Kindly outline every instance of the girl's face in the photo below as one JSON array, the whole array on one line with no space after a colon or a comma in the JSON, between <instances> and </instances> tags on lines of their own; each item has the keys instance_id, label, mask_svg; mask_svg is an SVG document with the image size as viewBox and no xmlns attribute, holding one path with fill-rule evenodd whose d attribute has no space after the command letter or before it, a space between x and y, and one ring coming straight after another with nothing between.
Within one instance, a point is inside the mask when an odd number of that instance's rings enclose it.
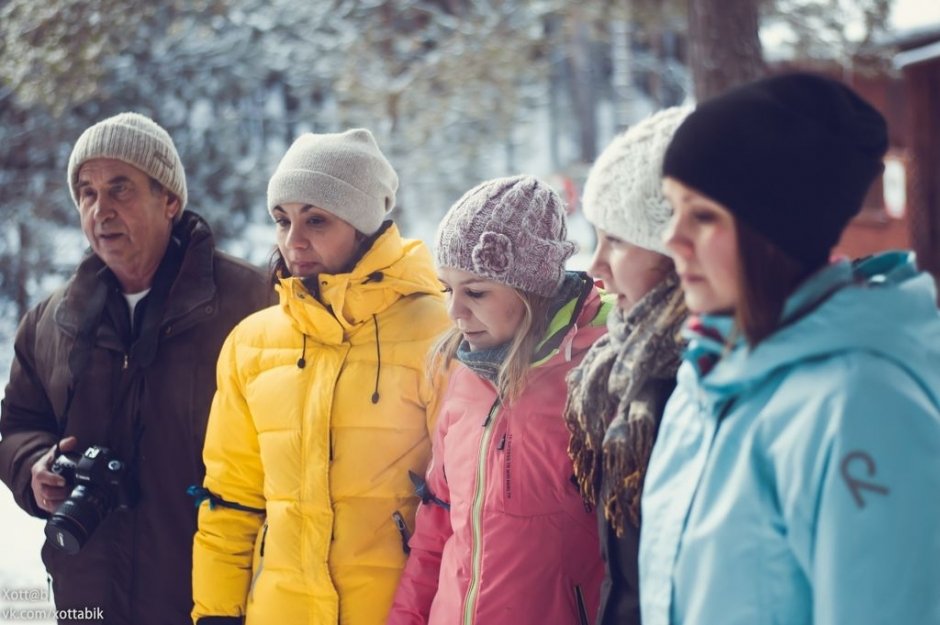
<instances>
[{"instance_id":1,"label":"girl's face","mask_svg":"<svg viewBox=\"0 0 940 625\"><path fill-rule=\"evenodd\" d=\"M696 313L734 313L739 300L739 257L734 216L721 205L675 179L666 177L663 184L663 191L675 212L663 237L674 262L684 290L686 303L690 310Z\"/></svg>"},{"instance_id":2,"label":"girl's face","mask_svg":"<svg viewBox=\"0 0 940 625\"><path fill-rule=\"evenodd\" d=\"M469 345L471 351L492 348L504 344L513 338L524 317L526 305L514 289L503 284L481 278L469 272L452 268L440 268L438 274L448 298L448 309L449 315Z\"/></svg>"},{"instance_id":3,"label":"girl's face","mask_svg":"<svg viewBox=\"0 0 940 625\"><path fill-rule=\"evenodd\" d=\"M597 227L597 236L598 242L589 271L591 275L602 280L606 289L617 295L617 305L623 310L629 310L645 295L664 279L670 267L669 258L658 253L629 243Z\"/></svg>"},{"instance_id":4,"label":"girl's face","mask_svg":"<svg viewBox=\"0 0 940 625\"><path fill-rule=\"evenodd\" d=\"M276 227L276 239L278 248L292 276L303 278L320 274L334 274L342 272L353 258L363 237L353 226L325 210L309 205L298 203L287 203L274 207L272 214Z\"/></svg>"}]
</instances>

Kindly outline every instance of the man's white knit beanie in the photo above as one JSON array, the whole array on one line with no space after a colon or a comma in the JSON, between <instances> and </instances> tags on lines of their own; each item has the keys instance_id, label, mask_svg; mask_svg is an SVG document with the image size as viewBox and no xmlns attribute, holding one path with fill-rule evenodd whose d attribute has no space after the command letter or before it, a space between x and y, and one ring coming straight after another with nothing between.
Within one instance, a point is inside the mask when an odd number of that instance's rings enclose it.
<instances>
[{"instance_id":1,"label":"man's white knit beanie","mask_svg":"<svg viewBox=\"0 0 940 625\"><path fill-rule=\"evenodd\" d=\"M661 238L673 211L661 191L661 176L663 156L676 129L691 111L693 107L673 107L661 111L629 128L625 133L618 135L596 160L585 184L582 201L585 216L595 226L631 244L664 254L668 253Z\"/></svg>"},{"instance_id":2,"label":"man's white knit beanie","mask_svg":"<svg viewBox=\"0 0 940 625\"><path fill-rule=\"evenodd\" d=\"M267 193L268 210L272 211L275 206L293 202L311 205L332 213L366 235L374 234L394 207L399 178L391 165L379 149L371 132L365 129L352 129L342 133L330 134L304 134L297 138L285 154L269 182Z\"/></svg>"},{"instance_id":3,"label":"man's white knit beanie","mask_svg":"<svg viewBox=\"0 0 940 625\"><path fill-rule=\"evenodd\" d=\"M85 130L76 142L69 159L67 177L70 194L78 207L77 185L80 166L87 161L99 158L120 160L139 169L162 184L165 188L179 198L181 211L185 209L187 202L187 192L185 172L178 153L172 139L166 131L151 119L138 113L125 112L99 122Z\"/></svg>"}]
</instances>

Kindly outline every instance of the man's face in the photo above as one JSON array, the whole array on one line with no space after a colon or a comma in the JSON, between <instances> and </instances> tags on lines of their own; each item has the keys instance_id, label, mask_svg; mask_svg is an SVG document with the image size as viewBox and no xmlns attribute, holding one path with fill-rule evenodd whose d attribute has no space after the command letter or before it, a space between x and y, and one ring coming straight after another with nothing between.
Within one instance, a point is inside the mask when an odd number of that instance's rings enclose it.
<instances>
[{"instance_id":1,"label":"man's face","mask_svg":"<svg viewBox=\"0 0 940 625\"><path fill-rule=\"evenodd\" d=\"M180 210L180 201L167 191L153 192L149 177L139 169L116 159L93 159L83 163L78 172L77 191L82 229L93 250L113 272L127 293L136 293L150 287L153 277L167 247L174 217Z\"/></svg>"}]
</instances>

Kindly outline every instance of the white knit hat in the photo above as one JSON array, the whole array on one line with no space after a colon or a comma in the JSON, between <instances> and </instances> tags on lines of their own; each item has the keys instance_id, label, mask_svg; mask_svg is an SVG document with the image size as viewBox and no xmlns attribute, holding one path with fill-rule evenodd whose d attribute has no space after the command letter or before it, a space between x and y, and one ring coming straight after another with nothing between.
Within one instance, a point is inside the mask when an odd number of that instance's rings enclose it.
<instances>
[{"instance_id":1,"label":"white knit hat","mask_svg":"<svg viewBox=\"0 0 940 625\"><path fill-rule=\"evenodd\" d=\"M166 131L150 118L137 113L125 112L99 122L85 130L76 142L69 159L67 175L69 190L74 202L78 206L77 188L79 169L83 163L96 158L116 159L136 167L159 182L168 190L179 198L181 211L185 209L187 202L187 192L185 172L178 153L172 139Z\"/></svg>"},{"instance_id":2,"label":"white knit hat","mask_svg":"<svg viewBox=\"0 0 940 625\"><path fill-rule=\"evenodd\" d=\"M618 135L596 160L585 184L582 203L585 216L595 226L629 243L663 254L667 253L661 237L673 211L661 191L661 171L664 154L676 129L691 111L693 107L673 107L661 111L629 128L625 133Z\"/></svg>"},{"instance_id":3,"label":"white knit hat","mask_svg":"<svg viewBox=\"0 0 940 625\"><path fill-rule=\"evenodd\" d=\"M389 212L394 208L399 177L379 148L371 132L365 129L353 129L339 134L304 134L297 138L285 154L269 182L267 193L268 210L285 203L297 202L321 208L341 218L363 234L372 235L378 230Z\"/></svg>"}]
</instances>

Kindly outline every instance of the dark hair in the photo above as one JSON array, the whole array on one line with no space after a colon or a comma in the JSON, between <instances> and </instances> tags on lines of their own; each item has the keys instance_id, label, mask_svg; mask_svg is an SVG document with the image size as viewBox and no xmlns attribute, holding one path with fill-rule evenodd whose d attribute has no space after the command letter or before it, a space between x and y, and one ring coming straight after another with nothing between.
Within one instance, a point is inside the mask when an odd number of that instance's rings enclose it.
<instances>
[{"instance_id":1,"label":"dark hair","mask_svg":"<svg viewBox=\"0 0 940 625\"><path fill-rule=\"evenodd\" d=\"M279 279L291 277L292 275L285 260L280 252L279 248L275 245L267 264L269 279L272 285L278 285ZM384 232L386 228L381 228L378 232L371 236L367 236L357 230L355 234L358 245L352 257L347 264L339 273L345 273L351 271L380 235Z\"/></svg>"},{"instance_id":2,"label":"dark hair","mask_svg":"<svg viewBox=\"0 0 940 625\"><path fill-rule=\"evenodd\" d=\"M752 349L779 328L785 302L803 280L820 268L823 264L807 265L796 260L781 250L766 237L735 218L739 265L738 280L739 299L735 309L735 327L743 333Z\"/></svg>"},{"instance_id":3,"label":"dark hair","mask_svg":"<svg viewBox=\"0 0 940 625\"><path fill-rule=\"evenodd\" d=\"M286 278L292 275L289 270L286 262L277 246L275 246L267 263L269 279L272 285L277 285L280 278Z\"/></svg>"}]
</instances>

